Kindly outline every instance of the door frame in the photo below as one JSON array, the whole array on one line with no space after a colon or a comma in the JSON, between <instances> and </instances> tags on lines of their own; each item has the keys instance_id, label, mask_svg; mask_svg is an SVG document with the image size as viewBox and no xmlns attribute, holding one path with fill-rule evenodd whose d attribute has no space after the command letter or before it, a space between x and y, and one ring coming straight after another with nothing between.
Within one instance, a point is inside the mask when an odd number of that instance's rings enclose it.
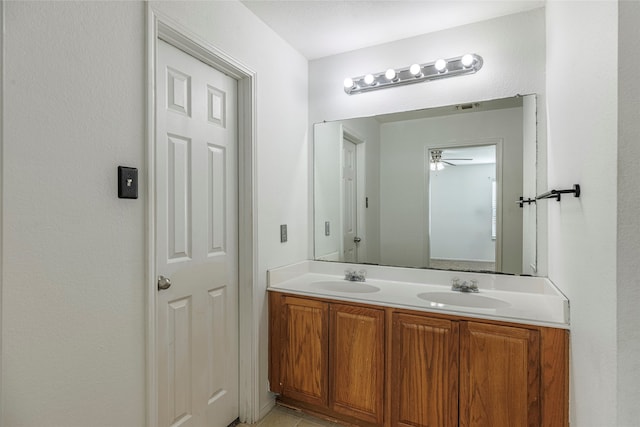
<instances>
[{"instance_id":1,"label":"door frame","mask_svg":"<svg viewBox=\"0 0 640 427\"><path fill-rule=\"evenodd\" d=\"M160 13L147 2L146 78L147 102L146 189L147 240L146 299L146 426L153 427L157 426L157 395L158 391L157 374L158 365L156 347L157 320L156 315L157 303L155 241L155 128L156 124L155 103L155 77L158 40L162 40L238 81L238 257L239 275L238 279L239 321L239 421L250 423L257 420L259 407L258 327L254 308L256 304L255 281L257 274L257 262L256 167L256 72L201 38L170 18Z\"/></svg>"},{"instance_id":2,"label":"door frame","mask_svg":"<svg viewBox=\"0 0 640 427\"><path fill-rule=\"evenodd\" d=\"M4 123L5 77L4 73L5 51L5 17L5 3L3 0L0 4L0 93L4 94L0 98L0 331L2 331L2 322L3 302L2 298L3 290L3 241L2 236L4 236L3 231L4 194L3 190L4 176ZM3 418L3 404L2 393L3 387L2 372L0 372L0 423ZM0 366L2 366L3 342L2 334L0 332Z\"/></svg>"}]
</instances>

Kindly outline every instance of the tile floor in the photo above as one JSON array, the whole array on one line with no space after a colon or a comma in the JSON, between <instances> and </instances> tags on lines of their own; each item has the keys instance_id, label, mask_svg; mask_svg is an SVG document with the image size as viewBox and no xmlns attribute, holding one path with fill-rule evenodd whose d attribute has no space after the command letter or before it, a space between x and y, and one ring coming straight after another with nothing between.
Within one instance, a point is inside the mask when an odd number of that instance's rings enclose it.
<instances>
[{"instance_id":1,"label":"tile floor","mask_svg":"<svg viewBox=\"0 0 640 427\"><path fill-rule=\"evenodd\" d=\"M241 423L236 426L238 427L340 427L342 425L318 419L303 413L279 406L275 406L268 415L256 424L245 424Z\"/></svg>"}]
</instances>

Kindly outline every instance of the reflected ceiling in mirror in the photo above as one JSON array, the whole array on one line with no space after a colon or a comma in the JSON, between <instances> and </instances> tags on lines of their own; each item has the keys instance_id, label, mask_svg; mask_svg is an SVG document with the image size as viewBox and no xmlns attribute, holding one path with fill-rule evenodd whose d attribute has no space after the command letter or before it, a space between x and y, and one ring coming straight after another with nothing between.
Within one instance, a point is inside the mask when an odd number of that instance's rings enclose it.
<instances>
[{"instance_id":1,"label":"reflected ceiling in mirror","mask_svg":"<svg viewBox=\"0 0 640 427\"><path fill-rule=\"evenodd\" d=\"M536 205L520 207L516 202L521 195L535 193L536 177L522 171L535 170L536 122L536 103L535 94L502 99L314 124L314 251L316 260L364 263L419 268L433 268L468 271L492 271L515 274L535 274L536 256Z\"/></svg>"}]
</instances>

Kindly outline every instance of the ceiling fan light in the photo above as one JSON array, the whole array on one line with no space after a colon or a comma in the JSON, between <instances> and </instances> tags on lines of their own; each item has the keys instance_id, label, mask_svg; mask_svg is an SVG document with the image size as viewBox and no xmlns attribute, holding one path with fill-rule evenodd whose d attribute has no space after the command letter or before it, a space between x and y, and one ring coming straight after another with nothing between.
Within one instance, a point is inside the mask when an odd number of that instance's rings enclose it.
<instances>
[{"instance_id":1,"label":"ceiling fan light","mask_svg":"<svg viewBox=\"0 0 640 427\"><path fill-rule=\"evenodd\" d=\"M444 169L445 167L443 162L439 161L435 162L431 162L430 166L430 170L433 171L440 171Z\"/></svg>"}]
</instances>

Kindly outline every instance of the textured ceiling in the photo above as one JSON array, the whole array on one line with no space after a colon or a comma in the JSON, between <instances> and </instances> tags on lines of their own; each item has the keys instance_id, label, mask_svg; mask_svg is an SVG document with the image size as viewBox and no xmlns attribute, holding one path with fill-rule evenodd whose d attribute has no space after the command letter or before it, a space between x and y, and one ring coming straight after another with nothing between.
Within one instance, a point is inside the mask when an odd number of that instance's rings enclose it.
<instances>
[{"instance_id":1,"label":"textured ceiling","mask_svg":"<svg viewBox=\"0 0 640 427\"><path fill-rule=\"evenodd\" d=\"M243 4L303 55L310 60L432 32L537 8L544 6L544 0L533 1L525 0L382 0L376 1L304 0L300 1L278 0L240 0Z\"/></svg>"}]
</instances>

